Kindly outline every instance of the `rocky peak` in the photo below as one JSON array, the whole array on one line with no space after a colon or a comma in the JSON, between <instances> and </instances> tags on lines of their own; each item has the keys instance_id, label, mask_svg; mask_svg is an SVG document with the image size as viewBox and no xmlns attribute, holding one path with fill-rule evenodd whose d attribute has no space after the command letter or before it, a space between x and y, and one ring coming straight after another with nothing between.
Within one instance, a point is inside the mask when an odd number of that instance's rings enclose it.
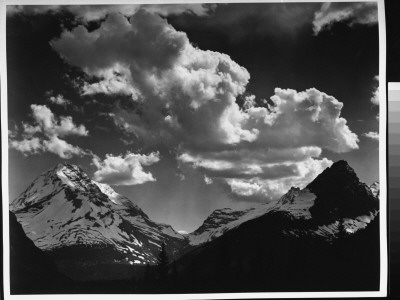
<instances>
[{"instance_id":1,"label":"rocky peak","mask_svg":"<svg viewBox=\"0 0 400 300\"><path fill-rule=\"evenodd\" d=\"M283 204L292 203L295 197L298 196L298 195L301 190L300 188L296 187L291 187L290 190L279 199L278 203Z\"/></svg>"},{"instance_id":2,"label":"rocky peak","mask_svg":"<svg viewBox=\"0 0 400 300\"><path fill-rule=\"evenodd\" d=\"M314 218L326 221L340 217L351 217L360 215L378 209L378 204L370 188L364 183L360 182L353 168L344 160L336 162L326 169L311 182L307 187L310 191L316 195L315 205L310 210Z\"/></svg>"},{"instance_id":3,"label":"rocky peak","mask_svg":"<svg viewBox=\"0 0 400 300\"><path fill-rule=\"evenodd\" d=\"M333 166L327 168L320 174L307 186L311 191L316 193L321 190L341 188L359 184L360 182L353 168L344 160L340 160L331 165Z\"/></svg>"}]
</instances>

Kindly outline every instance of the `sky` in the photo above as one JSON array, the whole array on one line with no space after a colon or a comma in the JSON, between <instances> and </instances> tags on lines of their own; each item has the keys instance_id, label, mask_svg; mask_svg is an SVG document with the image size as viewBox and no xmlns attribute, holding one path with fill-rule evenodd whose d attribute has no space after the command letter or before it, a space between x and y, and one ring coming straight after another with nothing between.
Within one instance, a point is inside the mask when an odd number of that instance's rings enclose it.
<instances>
[{"instance_id":1,"label":"sky","mask_svg":"<svg viewBox=\"0 0 400 300\"><path fill-rule=\"evenodd\" d=\"M7 50L9 165L10 202L16 198L37 176L61 162L79 165L93 180L106 183L141 207L153 220L170 224L177 230L194 231L213 210L220 208L244 209L277 199L294 186L303 188L333 162L344 158L354 168L362 182L369 184L378 179L379 104L378 85L379 56L377 7L375 2L351 3L162 4L154 5L99 5L7 6L6 34Z\"/></svg>"}]
</instances>

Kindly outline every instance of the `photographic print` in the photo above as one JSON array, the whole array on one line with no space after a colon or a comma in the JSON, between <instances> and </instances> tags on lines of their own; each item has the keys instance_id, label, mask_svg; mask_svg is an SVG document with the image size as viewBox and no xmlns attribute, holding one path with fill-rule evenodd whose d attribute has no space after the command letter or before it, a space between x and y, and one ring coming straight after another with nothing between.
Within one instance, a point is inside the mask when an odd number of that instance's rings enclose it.
<instances>
[{"instance_id":1,"label":"photographic print","mask_svg":"<svg viewBox=\"0 0 400 300\"><path fill-rule=\"evenodd\" d=\"M282 295L299 298L303 293L358 293L377 295L386 289L384 273L385 261L384 234L386 193L380 191L380 185L385 184L385 161L380 159L386 148L381 125L386 118L378 87L383 75L380 36L384 20L377 18L384 1L359 2L157 3L92 4L63 2L52 5L18 2L5 4L5 53L2 82L3 131L8 179L3 211L9 226L4 233L9 238L8 257L8 287L11 295L58 294L92 294L173 295L190 298L196 295L219 297L228 294L232 297Z\"/></svg>"}]
</instances>

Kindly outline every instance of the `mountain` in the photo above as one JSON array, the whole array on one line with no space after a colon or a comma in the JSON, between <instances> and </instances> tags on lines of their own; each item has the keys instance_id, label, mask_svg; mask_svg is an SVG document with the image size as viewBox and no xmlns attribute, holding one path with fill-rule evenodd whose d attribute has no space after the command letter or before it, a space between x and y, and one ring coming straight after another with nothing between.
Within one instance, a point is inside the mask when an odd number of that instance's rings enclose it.
<instances>
[{"instance_id":1,"label":"mountain","mask_svg":"<svg viewBox=\"0 0 400 300\"><path fill-rule=\"evenodd\" d=\"M292 219L303 220L309 220L311 225L308 229L308 234L323 236L329 240L334 239L339 230L339 223L343 223L345 230L352 233L367 226L374 218L379 208L378 198L379 194L379 183L375 182L370 188L365 184L360 182L354 170L349 166L347 162L342 160L335 163L320 174L304 190L294 186L278 200L263 204L256 207L241 211L236 211L228 208L216 210L210 215L198 229L188 235L190 245L197 246L209 242L248 221L262 216L271 212L286 212ZM288 234L299 234L298 228L284 230Z\"/></svg>"},{"instance_id":2,"label":"mountain","mask_svg":"<svg viewBox=\"0 0 400 300\"><path fill-rule=\"evenodd\" d=\"M316 177L306 188L316 195L315 203L311 209L310 212L314 218L322 223L328 223L339 218L355 218L361 215L369 214L372 211L378 210L379 206L378 199L374 195L370 188L364 183L360 182L354 170L350 167L346 161L341 160L329 167Z\"/></svg>"},{"instance_id":3,"label":"mountain","mask_svg":"<svg viewBox=\"0 0 400 300\"><path fill-rule=\"evenodd\" d=\"M46 293L67 292L68 288L71 284L71 280L60 273L56 266L47 254L37 248L34 244L25 234L21 226L18 222L14 214L10 212L9 215L10 241L10 291L12 295L19 294Z\"/></svg>"},{"instance_id":4,"label":"mountain","mask_svg":"<svg viewBox=\"0 0 400 300\"><path fill-rule=\"evenodd\" d=\"M189 235L193 237L207 236L208 242L199 243L197 247L182 256L170 269L170 281L166 284L158 286L160 292L189 292L193 293L220 292L291 292L322 291L373 291L379 289L379 200L368 186L360 182L354 170L344 161L338 161L325 170L303 189L293 187L277 201L262 205L256 209L238 212L225 209L216 211L209 216L201 227ZM178 287L172 283L179 281Z\"/></svg>"},{"instance_id":5,"label":"mountain","mask_svg":"<svg viewBox=\"0 0 400 300\"><path fill-rule=\"evenodd\" d=\"M123 266L153 264L155 263L161 244L166 243L170 257L176 257L180 248L188 243L186 238L174 230L171 226L152 221L140 208L127 198L115 192L110 186L91 180L79 167L68 164L59 164L54 168L42 174L17 198L10 205L10 209L21 223L26 234L35 244L39 248L47 252L56 262L62 271L73 278L91 276L113 275L105 268L102 274L84 274L75 272L83 266L87 269L100 264L110 264Z\"/></svg>"},{"instance_id":6,"label":"mountain","mask_svg":"<svg viewBox=\"0 0 400 300\"><path fill-rule=\"evenodd\" d=\"M248 228L253 228L249 224L263 224L270 227L271 246L274 238L278 240L297 244L299 240L309 239L323 243L334 243L343 236L357 233L362 229L367 228L379 212L378 185L373 185L373 189L360 182L353 169L344 161L338 161L325 170L303 189L293 187L280 199L245 210L220 209L213 212L198 229L188 234L179 234L171 226L154 222L135 204L129 199L115 192L110 186L93 181L77 165L61 164L39 176L23 193L10 204L10 209L16 216L28 237L54 260L61 272L74 279L82 280L117 279L129 278L138 273L144 274L146 264L156 264L161 243L166 243L166 249L171 260L190 261L189 257L215 241L240 231L245 235ZM256 242L251 240L252 247L257 247Z\"/></svg>"},{"instance_id":7,"label":"mountain","mask_svg":"<svg viewBox=\"0 0 400 300\"><path fill-rule=\"evenodd\" d=\"M157 286L157 282L150 278L149 288L141 292L204 293L287 292L377 291L379 287L380 262L379 249L379 215L364 228L353 233L339 234L334 240L327 240L322 236L305 233L310 225L307 220L294 219L291 214L281 211L272 211L263 216L250 220L231 230L210 242L201 245L184 255L171 265L167 284ZM285 230L294 228L305 231L303 235L285 234Z\"/></svg>"},{"instance_id":8,"label":"mountain","mask_svg":"<svg viewBox=\"0 0 400 300\"><path fill-rule=\"evenodd\" d=\"M193 232L188 234L187 236L190 245L195 246L211 241L216 238L222 235L226 232L234 228L247 221L262 215L266 213L272 206L272 204L266 204L258 207L240 211L241 210L233 210L229 208L221 209L216 210L209 215L200 227Z\"/></svg>"}]
</instances>

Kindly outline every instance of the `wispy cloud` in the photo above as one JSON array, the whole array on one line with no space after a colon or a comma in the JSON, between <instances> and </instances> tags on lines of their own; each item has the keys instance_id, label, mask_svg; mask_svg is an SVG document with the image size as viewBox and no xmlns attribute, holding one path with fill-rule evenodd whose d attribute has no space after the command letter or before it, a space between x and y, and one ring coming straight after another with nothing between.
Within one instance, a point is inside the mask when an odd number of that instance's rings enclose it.
<instances>
[{"instance_id":1,"label":"wispy cloud","mask_svg":"<svg viewBox=\"0 0 400 300\"><path fill-rule=\"evenodd\" d=\"M377 2L361 2L339 3L341 2L333 3L329 2L322 5L320 10L315 13L315 17L313 23L313 28L316 35L325 30L329 30L334 23L338 22L347 21L349 26L360 25L358 24L367 25L371 25L376 24L378 20L377 9Z\"/></svg>"},{"instance_id":2,"label":"wispy cloud","mask_svg":"<svg viewBox=\"0 0 400 300\"><path fill-rule=\"evenodd\" d=\"M65 11L72 13L79 21L86 22L95 21L105 19L109 14L118 13L128 17L134 15L139 9L143 9L152 13L158 14L162 16L178 15L186 13L201 16L207 15L215 9L216 4L186 3L180 4L154 4L150 5L142 4L118 5L7 5L7 14L12 15L19 14L30 15L52 13L57 13Z\"/></svg>"}]
</instances>

